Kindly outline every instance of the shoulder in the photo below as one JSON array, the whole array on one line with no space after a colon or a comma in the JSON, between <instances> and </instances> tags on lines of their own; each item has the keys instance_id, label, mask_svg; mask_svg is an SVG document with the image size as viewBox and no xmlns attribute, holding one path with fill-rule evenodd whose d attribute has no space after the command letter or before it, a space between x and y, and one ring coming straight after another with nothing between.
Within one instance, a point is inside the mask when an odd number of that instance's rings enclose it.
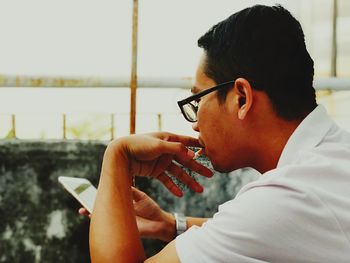
<instances>
[{"instance_id":1,"label":"shoulder","mask_svg":"<svg viewBox=\"0 0 350 263\"><path fill-rule=\"evenodd\" d=\"M293 241L290 233L300 234L298 226L307 222L303 219L300 211L307 209L299 206L308 198L304 193L298 192L280 185L256 185L253 186L233 200L227 202L219 207L219 211L214 215L213 219L209 221L201 228L196 227L190 229L185 233L176 239L176 246L179 257L185 263L187 259L199 256L199 262L225 262L229 261L246 262L252 262L247 259L259 257L267 253L271 255L277 252L275 248L288 246L288 242ZM285 239L289 235L291 239Z\"/></svg>"},{"instance_id":2,"label":"shoulder","mask_svg":"<svg viewBox=\"0 0 350 263\"><path fill-rule=\"evenodd\" d=\"M333 214L320 198L316 194L293 181L274 179L263 180L249 184L235 199L225 203L219 207L219 211L214 215L213 219L209 221L201 228L197 227L189 229L186 233L176 239L176 250L182 262L197 262L185 260L195 256L199 258L198 262L228 262L226 261L253 262L249 259L265 257L267 261L292 261L297 259L302 260L308 257L318 258L319 247L330 248L330 252L340 252L339 255L344 255L344 247L349 246ZM297 251L303 251L296 257ZM304 250L306 245L309 250Z\"/></svg>"}]
</instances>

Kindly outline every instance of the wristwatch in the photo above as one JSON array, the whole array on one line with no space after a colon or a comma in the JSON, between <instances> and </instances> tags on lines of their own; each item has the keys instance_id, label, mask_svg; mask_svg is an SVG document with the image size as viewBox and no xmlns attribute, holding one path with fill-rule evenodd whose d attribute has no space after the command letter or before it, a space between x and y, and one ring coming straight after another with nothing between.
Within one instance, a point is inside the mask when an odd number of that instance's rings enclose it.
<instances>
[{"instance_id":1,"label":"wristwatch","mask_svg":"<svg viewBox=\"0 0 350 263\"><path fill-rule=\"evenodd\" d=\"M182 214L178 213L174 213L176 224L176 232L177 236L181 234L187 230L187 222L186 217Z\"/></svg>"}]
</instances>

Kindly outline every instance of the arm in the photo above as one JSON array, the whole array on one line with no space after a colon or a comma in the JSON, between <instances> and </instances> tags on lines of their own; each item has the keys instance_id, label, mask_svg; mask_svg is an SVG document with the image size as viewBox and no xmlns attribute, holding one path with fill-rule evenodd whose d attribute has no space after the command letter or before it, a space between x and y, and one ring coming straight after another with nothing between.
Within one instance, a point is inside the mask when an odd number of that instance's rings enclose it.
<instances>
[{"instance_id":1,"label":"arm","mask_svg":"<svg viewBox=\"0 0 350 263\"><path fill-rule=\"evenodd\" d=\"M172 241L176 235L176 227L175 218L173 214L165 211L159 207L159 205L150 197L147 194L136 188L132 187L133 201L133 205L136 216L137 227L141 237L146 238L152 238L162 240L168 242ZM186 217L187 225L187 229L195 225L200 226L209 219L208 218ZM84 208L80 208L79 213L86 216L91 217L91 214Z\"/></svg>"},{"instance_id":2,"label":"arm","mask_svg":"<svg viewBox=\"0 0 350 263\"><path fill-rule=\"evenodd\" d=\"M150 263L167 262L166 263L174 262L172 263L180 263L180 261L177 255L175 244L175 240L173 240L161 251L159 253L145 261L145 262ZM203 218L187 217L187 229L195 225L200 226L209 219ZM174 238L175 236L175 226L174 229Z\"/></svg>"},{"instance_id":3,"label":"arm","mask_svg":"<svg viewBox=\"0 0 350 263\"><path fill-rule=\"evenodd\" d=\"M184 145L193 146L198 146L198 141L192 138L172 135L163 133L146 136L130 136L110 143L106 150L104 157L99 185L90 227L90 249L92 262L114 262L121 260L124 262L144 262L145 256L136 223L131 186L131 182L132 176L136 175L154 177L161 181L172 193L178 196L182 196L182 192L165 173L166 169L185 183L192 189L201 193L201 186L196 182L181 169L173 164L171 160L175 160L200 174L210 177L212 175L211 171L193 160L194 153L188 150ZM176 261L177 258L172 241L168 246L169 252L165 254L172 257ZM162 258L158 257L157 261L161 262Z\"/></svg>"},{"instance_id":4,"label":"arm","mask_svg":"<svg viewBox=\"0 0 350 263\"><path fill-rule=\"evenodd\" d=\"M202 218L190 217L185 218L187 219L187 229L188 229L193 226L195 225L197 226L201 226L209 219L207 218Z\"/></svg>"},{"instance_id":5,"label":"arm","mask_svg":"<svg viewBox=\"0 0 350 263\"><path fill-rule=\"evenodd\" d=\"M118 149L117 145L109 145L105 153L102 168L97 195L91 220L90 231L90 250L92 262L114 262L124 258L126 262L142 262L146 259L137 228L132 203L131 178L128 169L128 161L125 155Z\"/></svg>"},{"instance_id":6,"label":"arm","mask_svg":"<svg viewBox=\"0 0 350 263\"><path fill-rule=\"evenodd\" d=\"M141 218L137 214L137 225L140 233L142 237L146 237L159 239L168 242L173 241L176 237L176 227L175 216L172 214L163 210L161 210L164 215L162 219L158 221L154 219L149 219ZM207 218L186 217L186 222L187 228L186 230L195 225L200 226L208 220Z\"/></svg>"}]
</instances>

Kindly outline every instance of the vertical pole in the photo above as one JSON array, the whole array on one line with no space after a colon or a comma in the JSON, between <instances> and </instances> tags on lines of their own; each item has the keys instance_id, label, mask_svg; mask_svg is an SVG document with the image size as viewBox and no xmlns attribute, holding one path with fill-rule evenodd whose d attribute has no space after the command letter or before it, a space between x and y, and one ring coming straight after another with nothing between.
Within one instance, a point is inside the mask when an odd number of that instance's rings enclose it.
<instances>
[{"instance_id":1,"label":"vertical pole","mask_svg":"<svg viewBox=\"0 0 350 263\"><path fill-rule=\"evenodd\" d=\"M11 115L12 127L12 138L17 138L16 131L16 123L15 114L13 114Z\"/></svg>"},{"instance_id":2,"label":"vertical pole","mask_svg":"<svg viewBox=\"0 0 350 263\"><path fill-rule=\"evenodd\" d=\"M66 133L67 129L66 120L66 114L63 114L63 127L62 125L63 131L63 139L67 139L67 134Z\"/></svg>"},{"instance_id":3,"label":"vertical pole","mask_svg":"<svg viewBox=\"0 0 350 263\"><path fill-rule=\"evenodd\" d=\"M111 140L114 140L115 123L114 119L115 115L113 112L111 115Z\"/></svg>"},{"instance_id":4,"label":"vertical pole","mask_svg":"<svg viewBox=\"0 0 350 263\"><path fill-rule=\"evenodd\" d=\"M132 67L131 71L130 90L131 94L130 101L130 134L134 134L136 129L136 99L137 77L137 44L138 22L138 0L133 0L133 7L132 28Z\"/></svg>"},{"instance_id":5,"label":"vertical pole","mask_svg":"<svg viewBox=\"0 0 350 263\"><path fill-rule=\"evenodd\" d=\"M338 5L337 0L333 0L333 4L332 23L332 44L331 49L332 47L331 54L331 77L336 77L337 75L337 23L338 9ZM335 105L334 100L332 94L333 94L331 89L330 91L329 102L329 110L331 115L334 116L335 112Z\"/></svg>"},{"instance_id":6,"label":"vertical pole","mask_svg":"<svg viewBox=\"0 0 350 263\"><path fill-rule=\"evenodd\" d=\"M332 42L331 69L331 75L332 77L336 77L337 75L337 23L338 9L338 5L337 0L333 0L333 6L332 25Z\"/></svg>"},{"instance_id":7,"label":"vertical pole","mask_svg":"<svg viewBox=\"0 0 350 263\"><path fill-rule=\"evenodd\" d=\"M162 114L160 113L157 114L158 124L158 131L162 131Z\"/></svg>"}]
</instances>

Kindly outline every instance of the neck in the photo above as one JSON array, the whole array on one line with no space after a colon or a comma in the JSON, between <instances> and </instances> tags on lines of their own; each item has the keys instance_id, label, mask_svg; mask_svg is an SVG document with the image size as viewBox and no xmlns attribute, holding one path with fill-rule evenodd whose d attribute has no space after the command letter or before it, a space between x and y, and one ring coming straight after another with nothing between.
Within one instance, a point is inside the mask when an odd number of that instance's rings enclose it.
<instances>
[{"instance_id":1,"label":"neck","mask_svg":"<svg viewBox=\"0 0 350 263\"><path fill-rule=\"evenodd\" d=\"M260 136L256 136L256 144L254 148L254 154L253 167L262 174L270 170L275 169L277 165L282 152L290 137L295 130L298 126L302 120L293 121L289 121L282 120L269 123L273 123L260 132L259 131Z\"/></svg>"}]
</instances>

